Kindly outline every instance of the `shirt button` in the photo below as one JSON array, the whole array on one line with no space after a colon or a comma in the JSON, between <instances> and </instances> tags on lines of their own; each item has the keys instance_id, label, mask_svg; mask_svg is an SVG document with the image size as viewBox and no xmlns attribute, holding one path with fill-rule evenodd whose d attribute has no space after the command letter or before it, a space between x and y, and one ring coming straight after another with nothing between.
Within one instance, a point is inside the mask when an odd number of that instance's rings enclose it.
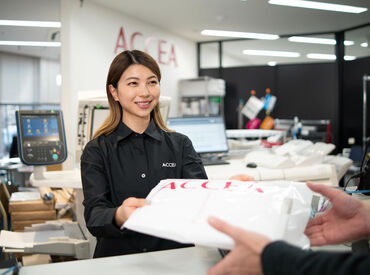
<instances>
[{"instance_id":1,"label":"shirt button","mask_svg":"<svg viewBox=\"0 0 370 275\"><path fill-rule=\"evenodd\" d=\"M145 172L144 174L143 172L141 175L142 178L145 178L146 176Z\"/></svg>"}]
</instances>

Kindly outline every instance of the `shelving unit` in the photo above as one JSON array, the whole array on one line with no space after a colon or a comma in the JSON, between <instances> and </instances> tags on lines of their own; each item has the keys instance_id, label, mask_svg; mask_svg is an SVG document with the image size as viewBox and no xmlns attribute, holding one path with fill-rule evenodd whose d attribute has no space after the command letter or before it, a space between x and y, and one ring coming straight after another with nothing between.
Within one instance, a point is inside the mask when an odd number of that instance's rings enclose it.
<instances>
[{"instance_id":1,"label":"shelving unit","mask_svg":"<svg viewBox=\"0 0 370 275\"><path fill-rule=\"evenodd\" d=\"M225 81L222 79L210 78L212 77L204 77L189 79L183 79L179 81L179 116L185 117L192 116L223 116L224 114Z\"/></svg>"}]
</instances>

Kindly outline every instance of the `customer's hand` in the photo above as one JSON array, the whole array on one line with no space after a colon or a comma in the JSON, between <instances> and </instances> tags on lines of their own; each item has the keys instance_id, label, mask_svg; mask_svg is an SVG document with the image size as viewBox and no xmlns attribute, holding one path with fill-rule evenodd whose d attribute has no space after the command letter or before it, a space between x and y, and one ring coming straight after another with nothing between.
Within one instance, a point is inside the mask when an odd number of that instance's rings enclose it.
<instances>
[{"instance_id":1,"label":"customer's hand","mask_svg":"<svg viewBox=\"0 0 370 275\"><path fill-rule=\"evenodd\" d=\"M263 274L261 262L261 254L266 245L271 241L268 238L260 234L244 230L240 228L231 225L219 219L213 217L209 217L208 221L210 225L219 231L228 235L234 240L235 244L234 249L226 255L226 257L208 271L208 275L235 274Z\"/></svg>"},{"instance_id":2,"label":"customer's hand","mask_svg":"<svg viewBox=\"0 0 370 275\"><path fill-rule=\"evenodd\" d=\"M123 203L117 209L115 215L115 221L118 226L121 227L122 225L137 208L141 207L146 205L146 200L132 197L130 197L123 201Z\"/></svg>"},{"instance_id":3,"label":"customer's hand","mask_svg":"<svg viewBox=\"0 0 370 275\"><path fill-rule=\"evenodd\" d=\"M326 212L317 216L313 219L309 221L304 232L310 240L312 246L316 246L332 244L338 244L346 242L353 241L366 237L370 235L370 205L352 197L344 192L330 187L319 184L313 184L308 182L307 185L312 191L319 193L326 197L331 201L332 207Z\"/></svg>"},{"instance_id":4,"label":"customer's hand","mask_svg":"<svg viewBox=\"0 0 370 275\"><path fill-rule=\"evenodd\" d=\"M245 174L238 174L236 175L235 175L229 178L231 180L247 181L251 181L255 180L251 177Z\"/></svg>"}]
</instances>

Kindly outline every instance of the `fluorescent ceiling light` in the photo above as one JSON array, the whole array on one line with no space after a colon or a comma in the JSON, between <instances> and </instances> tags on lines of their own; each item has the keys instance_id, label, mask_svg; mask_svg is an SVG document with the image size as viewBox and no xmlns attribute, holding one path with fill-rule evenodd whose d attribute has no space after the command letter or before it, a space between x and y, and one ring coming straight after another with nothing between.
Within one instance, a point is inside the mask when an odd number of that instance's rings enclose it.
<instances>
[{"instance_id":1,"label":"fluorescent ceiling light","mask_svg":"<svg viewBox=\"0 0 370 275\"><path fill-rule=\"evenodd\" d=\"M277 62L275 61L269 61L267 64L270 66L276 66L277 64Z\"/></svg>"},{"instance_id":2,"label":"fluorescent ceiling light","mask_svg":"<svg viewBox=\"0 0 370 275\"><path fill-rule=\"evenodd\" d=\"M294 52L280 51L276 51L258 50L243 50L243 54L248 55L266 56L270 56L289 57L299 57L300 55L300 53Z\"/></svg>"},{"instance_id":3,"label":"fluorescent ceiling light","mask_svg":"<svg viewBox=\"0 0 370 275\"><path fill-rule=\"evenodd\" d=\"M229 31L215 30L204 30L200 32L202 35L211 36L233 37L238 38L261 39L264 40L274 40L279 39L279 35L269 34L258 33L242 32Z\"/></svg>"},{"instance_id":4,"label":"fluorescent ceiling light","mask_svg":"<svg viewBox=\"0 0 370 275\"><path fill-rule=\"evenodd\" d=\"M310 53L306 55L307 58L314 59L332 60L336 60L336 55L332 54L322 54L314 53ZM344 60L351 61L349 60L354 60L357 58L354 56L344 56Z\"/></svg>"},{"instance_id":5,"label":"fluorescent ceiling light","mask_svg":"<svg viewBox=\"0 0 370 275\"><path fill-rule=\"evenodd\" d=\"M61 42L52 42L34 41L0 41L0 47L1 45L10 46L32 46L49 47L59 47L61 46Z\"/></svg>"},{"instance_id":6,"label":"fluorescent ceiling light","mask_svg":"<svg viewBox=\"0 0 370 275\"><path fill-rule=\"evenodd\" d=\"M336 55L330 54L320 54L314 53L310 53L306 55L307 58L314 59L333 60L336 60Z\"/></svg>"},{"instance_id":7,"label":"fluorescent ceiling light","mask_svg":"<svg viewBox=\"0 0 370 275\"><path fill-rule=\"evenodd\" d=\"M319 44L332 45L336 45L336 41L335 39L319 38L311 37L307 37L293 36L288 38L288 41L295 42L306 43ZM349 46L354 45L354 41L344 41L344 45Z\"/></svg>"},{"instance_id":8,"label":"fluorescent ceiling light","mask_svg":"<svg viewBox=\"0 0 370 275\"><path fill-rule=\"evenodd\" d=\"M320 2L309 1L297 0L269 0L269 4L281 5L285 6L289 6L303 8L317 9L322 10L333 11L349 13L360 13L364 12L368 10L367 8L353 6L328 3Z\"/></svg>"},{"instance_id":9,"label":"fluorescent ceiling light","mask_svg":"<svg viewBox=\"0 0 370 275\"><path fill-rule=\"evenodd\" d=\"M344 56L344 60L349 61L355 60L357 58L354 56Z\"/></svg>"},{"instance_id":10,"label":"fluorescent ceiling light","mask_svg":"<svg viewBox=\"0 0 370 275\"><path fill-rule=\"evenodd\" d=\"M346 40L345 42L344 40L344 45L347 46L351 46L355 44L355 42L353 41Z\"/></svg>"},{"instance_id":11,"label":"fluorescent ceiling light","mask_svg":"<svg viewBox=\"0 0 370 275\"><path fill-rule=\"evenodd\" d=\"M15 26L34 27L43 27L60 28L61 26L61 22L47 21L35 21L17 20L0 20L0 25L9 26Z\"/></svg>"},{"instance_id":12,"label":"fluorescent ceiling light","mask_svg":"<svg viewBox=\"0 0 370 275\"><path fill-rule=\"evenodd\" d=\"M359 45L362 47L368 47L368 43L366 42L362 43Z\"/></svg>"}]
</instances>

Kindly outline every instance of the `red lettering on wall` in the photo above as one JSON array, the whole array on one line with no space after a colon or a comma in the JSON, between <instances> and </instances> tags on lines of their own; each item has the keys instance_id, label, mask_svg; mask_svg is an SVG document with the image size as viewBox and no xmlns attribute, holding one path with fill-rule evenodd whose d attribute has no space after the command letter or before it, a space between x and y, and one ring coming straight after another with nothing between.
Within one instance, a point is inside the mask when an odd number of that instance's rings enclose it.
<instances>
[{"instance_id":1,"label":"red lettering on wall","mask_svg":"<svg viewBox=\"0 0 370 275\"><path fill-rule=\"evenodd\" d=\"M177 61L175 52L175 48L174 45L171 45L171 49L169 58L168 63L169 65L171 62L171 60L174 64L176 68L178 65L177 66Z\"/></svg>"},{"instance_id":2,"label":"red lettering on wall","mask_svg":"<svg viewBox=\"0 0 370 275\"><path fill-rule=\"evenodd\" d=\"M131 36L130 41L130 49L133 50L135 49L134 43L135 37L139 35L142 36L143 36L142 33L138 32L134 32Z\"/></svg>"},{"instance_id":3,"label":"red lettering on wall","mask_svg":"<svg viewBox=\"0 0 370 275\"><path fill-rule=\"evenodd\" d=\"M127 50L127 45L123 29L123 27L121 27L119 31L119 35L118 35L115 48L114 53L116 54L118 49L120 48L124 51Z\"/></svg>"},{"instance_id":4,"label":"red lettering on wall","mask_svg":"<svg viewBox=\"0 0 370 275\"><path fill-rule=\"evenodd\" d=\"M162 49L162 44L166 44L167 42L164 40L158 40L158 62L161 64L165 64L167 63L163 61L163 55L167 53L167 52Z\"/></svg>"},{"instance_id":5,"label":"red lettering on wall","mask_svg":"<svg viewBox=\"0 0 370 275\"><path fill-rule=\"evenodd\" d=\"M137 42L137 39L140 35L144 40L144 47L143 51L152 55L156 59L159 64L164 65L169 65L173 64L176 67L178 67L177 59L175 49L175 45L169 45L166 40L160 39L152 36L146 37L140 32L133 32L130 37L129 45L127 44L125 34L123 27L120 27L118 36L116 42L114 52L116 54L121 51L139 49L140 47ZM152 43L153 40L157 43ZM157 57L155 54L152 53L157 53ZM134 45L136 41L136 46Z\"/></svg>"},{"instance_id":6,"label":"red lettering on wall","mask_svg":"<svg viewBox=\"0 0 370 275\"><path fill-rule=\"evenodd\" d=\"M144 46L144 50L147 54L148 53L148 49L149 45L152 40L155 40L155 37L148 37L145 39Z\"/></svg>"}]
</instances>

